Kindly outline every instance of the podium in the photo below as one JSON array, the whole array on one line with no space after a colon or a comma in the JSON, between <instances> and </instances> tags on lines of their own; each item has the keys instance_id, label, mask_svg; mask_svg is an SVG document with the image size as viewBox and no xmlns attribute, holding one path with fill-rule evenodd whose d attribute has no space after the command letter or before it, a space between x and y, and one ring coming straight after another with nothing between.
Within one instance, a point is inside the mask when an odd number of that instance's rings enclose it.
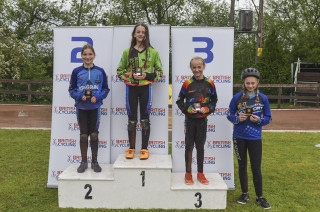
<instances>
[{"instance_id":1,"label":"podium","mask_svg":"<svg viewBox=\"0 0 320 212\"><path fill-rule=\"evenodd\" d=\"M118 156L114 164L101 164L102 172L96 174L90 167L88 163L88 169L83 173L77 173L77 168L80 164L71 164L58 178L58 185L59 207L88 208L97 208L120 209L130 208L135 209L149 209L153 208L170 209L195 209L199 208L208 209L226 209L227 186L218 173L207 173L206 176L209 181L209 185L204 185L197 181L196 177L196 173L193 173L194 185L186 185L184 182L184 173L172 173L172 163L170 155L150 155L149 160L139 160L139 156L135 155L134 159L126 159L124 154Z\"/></svg>"}]
</instances>

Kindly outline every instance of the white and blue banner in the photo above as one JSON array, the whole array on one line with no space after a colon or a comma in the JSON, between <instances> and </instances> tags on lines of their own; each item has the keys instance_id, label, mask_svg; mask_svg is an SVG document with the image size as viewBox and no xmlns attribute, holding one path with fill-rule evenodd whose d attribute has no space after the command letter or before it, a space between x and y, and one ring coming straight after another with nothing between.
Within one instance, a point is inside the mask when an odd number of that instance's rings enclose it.
<instances>
[{"instance_id":1,"label":"white and blue banner","mask_svg":"<svg viewBox=\"0 0 320 212\"><path fill-rule=\"evenodd\" d=\"M148 26L151 46L158 51L162 64L164 75L162 80L152 84L152 107L150 115L151 130L148 148L151 155L152 154L168 154L168 94L169 72L169 39L170 29L169 25L159 25L155 26ZM111 117L111 163L114 163L119 154L125 154L125 150L129 148L128 134L127 130L128 120L125 97L126 93L126 85L117 77L117 73L116 71L124 50L130 47L131 36L134 26L114 26L112 62L112 74L111 78L112 84L112 90L111 94L112 98ZM141 147L141 133L140 116L138 111L138 120L136 142L136 154L139 154Z\"/></svg>"},{"instance_id":2,"label":"white and blue banner","mask_svg":"<svg viewBox=\"0 0 320 212\"><path fill-rule=\"evenodd\" d=\"M108 81L109 89L111 86L111 67L113 35L113 27L67 27L63 28L54 28L54 65L52 115L50 155L48 177L47 187L57 187L57 176L71 164L81 162L80 143L80 133L76 115L75 101L69 95L68 91L71 75L74 68L82 65L81 52L82 47L87 43L93 45L96 53L94 64L103 68L108 76ZM111 146L110 137L110 116L111 96L109 92L108 97L104 100L101 109L99 136L99 142L98 159L99 163L110 163L110 150ZM88 152L88 162L91 162L91 149L89 145Z\"/></svg>"},{"instance_id":3,"label":"white and blue banner","mask_svg":"<svg viewBox=\"0 0 320 212\"><path fill-rule=\"evenodd\" d=\"M232 134L232 126L226 118L230 101L233 93L233 52L234 32L234 28L192 27L171 27L172 53L172 141L173 172L185 172L185 145L184 122L185 117L177 107L176 103L183 82L193 76L189 66L191 58L195 56L199 56L205 59L206 65L204 72L205 76L213 80L216 87L218 97L218 101L215 112L208 117L207 137L205 145L204 166L204 173L208 173L212 172L219 173L227 185L229 189L234 189L234 174L233 157ZM194 147L192 163L192 167L193 173L197 171L196 149Z\"/></svg>"}]
</instances>

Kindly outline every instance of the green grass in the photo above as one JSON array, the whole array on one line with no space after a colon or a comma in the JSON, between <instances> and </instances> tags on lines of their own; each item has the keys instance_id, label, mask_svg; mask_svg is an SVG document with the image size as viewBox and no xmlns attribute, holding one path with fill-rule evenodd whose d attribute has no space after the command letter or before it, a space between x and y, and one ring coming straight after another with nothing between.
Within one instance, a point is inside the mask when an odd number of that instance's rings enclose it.
<instances>
[{"instance_id":1,"label":"green grass","mask_svg":"<svg viewBox=\"0 0 320 212\"><path fill-rule=\"evenodd\" d=\"M320 133L279 133L263 132L263 157L262 164L263 186L264 195L269 202L273 211L317 211L320 207L320 162L319 157L320 153L320 149L313 146L320 143ZM60 209L58 206L58 190L46 188L48 169L50 142L50 131L40 130L0 130L0 211L78 211L78 209ZM228 191L226 211L262 211L261 207L256 205L254 198L254 190L251 172L249 172L249 191L251 198L246 205L237 204L236 201L241 192L239 186L237 167L237 163L235 159L235 177L236 191ZM140 210L109 210L101 209L98 211L142 211ZM148 211L165 211L163 210L153 209ZM95 211L85 209L81 211Z\"/></svg>"}]
</instances>

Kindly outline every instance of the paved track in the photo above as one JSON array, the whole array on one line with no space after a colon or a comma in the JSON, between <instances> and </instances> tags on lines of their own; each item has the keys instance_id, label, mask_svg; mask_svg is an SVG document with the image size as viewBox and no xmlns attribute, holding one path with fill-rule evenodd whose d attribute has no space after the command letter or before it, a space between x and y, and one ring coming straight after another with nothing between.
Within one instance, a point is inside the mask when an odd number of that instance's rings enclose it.
<instances>
[{"instance_id":1,"label":"paved track","mask_svg":"<svg viewBox=\"0 0 320 212\"><path fill-rule=\"evenodd\" d=\"M16 105L0 104L0 128L29 128L33 129L42 128L51 128L51 120L52 106L50 105L41 106L33 105ZM313 131L320 131L320 109L296 110L278 110L272 110L273 121L262 129L267 130L297 130L306 131L304 130Z\"/></svg>"}]
</instances>

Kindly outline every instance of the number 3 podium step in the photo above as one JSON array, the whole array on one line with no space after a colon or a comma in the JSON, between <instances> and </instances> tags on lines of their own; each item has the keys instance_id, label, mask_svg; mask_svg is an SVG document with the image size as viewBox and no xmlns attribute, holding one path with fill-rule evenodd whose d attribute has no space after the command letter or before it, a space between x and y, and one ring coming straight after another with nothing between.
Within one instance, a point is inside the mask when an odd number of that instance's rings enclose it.
<instances>
[{"instance_id":1,"label":"number 3 podium step","mask_svg":"<svg viewBox=\"0 0 320 212\"><path fill-rule=\"evenodd\" d=\"M145 209L155 208L170 209L195 209L199 208L208 209L226 209L227 186L218 173L209 173L205 175L209 181L209 185L204 185L195 180L195 185L184 185L184 173L171 173L172 167L171 155L150 155L149 160L139 160L139 156L135 155L134 159L129 160L125 159L125 155L119 155L114 164L101 164L102 169L102 173L96 173L89 168L83 173L79 174L76 170L79 164L72 164L58 177L59 201L59 207L88 208L98 208L121 209L129 208L136 209L140 208ZM194 179L196 179L196 173L194 173Z\"/></svg>"}]
</instances>

